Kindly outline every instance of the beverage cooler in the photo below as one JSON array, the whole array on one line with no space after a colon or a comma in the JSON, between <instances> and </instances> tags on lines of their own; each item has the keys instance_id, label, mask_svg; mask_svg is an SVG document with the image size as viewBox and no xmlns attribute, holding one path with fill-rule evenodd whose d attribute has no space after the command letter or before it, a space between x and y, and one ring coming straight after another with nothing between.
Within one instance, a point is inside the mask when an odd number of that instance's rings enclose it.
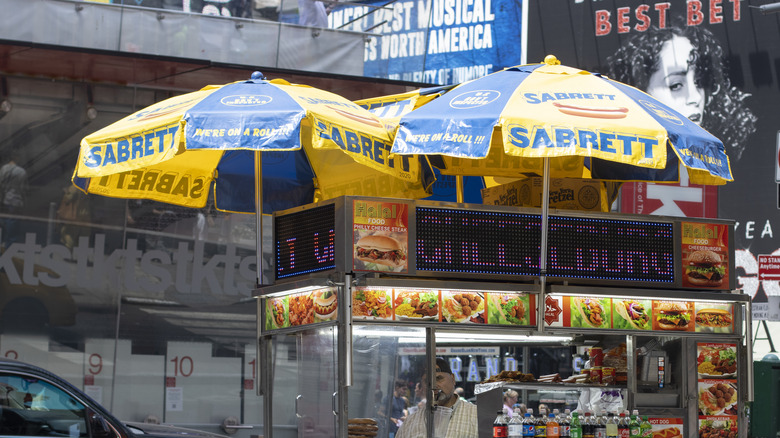
<instances>
[{"instance_id":1,"label":"beverage cooler","mask_svg":"<svg viewBox=\"0 0 780 438\"><path fill-rule=\"evenodd\" d=\"M539 209L356 197L343 197L274 214L273 219L274 284L258 288L258 392L265 397L265 437L386 437L404 424L390 420L394 397L402 398L408 414L420 409L430 426L436 423L437 408L419 401L434 399L424 380L432 381L437 357L446 360L465 399L476 405L479 437L492 437L496 412L502 409L504 391L515 390L521 403L538 415L539 408L617 413L636 410L648 418L657 437L748 436L745 403L752 400L749 297L734 288L733 222L721 220L639 216L551 210L545 234ZM546 270L540 268L540 242L547 239Z\"/></svg>"}]
</instances>

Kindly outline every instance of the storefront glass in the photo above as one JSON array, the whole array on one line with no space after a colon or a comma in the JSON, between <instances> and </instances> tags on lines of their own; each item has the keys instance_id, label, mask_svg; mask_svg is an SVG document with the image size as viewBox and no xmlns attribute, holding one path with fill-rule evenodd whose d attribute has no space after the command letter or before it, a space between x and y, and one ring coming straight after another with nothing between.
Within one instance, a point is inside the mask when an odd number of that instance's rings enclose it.
<instances>
[{"instance_id":1,"label":"storefront glass","mask_svg":"<svg viewBox=\"0 0 780 438\"><path fill-rule=\"evenodd\" d=\"M81 138L145 106L172 95L167 91L30 78L4 77L11 109L0 113L0 166L3 206L0 215L3 247L0 257L0 354L43 366L77 385L125 421L156 421L225 433L221 426L229 417L231 424L259 426L262 422L262 398L257 395L255 302L251 297L255 282L255 216L223 214L210 207L198 210L142 201L131 201L83 194L70 184ZM249 437L253 429L227 429Z\"/></svg>"}]
</instances>

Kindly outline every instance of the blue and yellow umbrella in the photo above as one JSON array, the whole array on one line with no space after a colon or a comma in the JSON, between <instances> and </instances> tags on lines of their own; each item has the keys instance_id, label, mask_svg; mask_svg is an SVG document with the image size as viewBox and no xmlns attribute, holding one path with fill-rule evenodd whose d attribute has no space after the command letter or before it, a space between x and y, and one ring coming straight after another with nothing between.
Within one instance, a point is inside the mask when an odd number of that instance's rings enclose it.
<instances>
[{"instance_id":1,"label":"blue and yellow umbrella","mask_svg":"<svg viewBox=\"0 0 780 438\"><path fill-rule=\"evenodd\" d=\"M198 91L164 100L128 116L84 138L73 180L84 192L119 198L147 199L196 208L205 206L213 187L215 206L221 211L254 213L259 198L265 213L348 194L354 195L414 198L429 196L433 177L426 160L390 155L391 138L382 121L369 112L339 95L303 85L293 85L281 80L265 81L259 73L253 79L220 86L208 86Z\"/></svg>"},{"instance_id":2,"label":"blue and yellow umbrella","mask_svg":"<svg viewBox=\"0 0 780 438\"><path fill-rule=\"evenodd\" d=\"M392 150L393 154L433 156L441 159L440 169L444 175L522 178L533 174L545 176L542 197L542 236L540 256L541 280L540 302L544 302L547 250L546 243L549 183L551 177L593 178L610 181L679 181L679 168L686 169L691 183L717 185L733 180L728 158L722 142L686 117L640 90L597 74L561 65L554 56L548 56L543 63L513 67L459 85L427 103L401 116L398 121ZM543 329L543 306L539 306L539 330Z\"/></svg>"},{"instance_id":3,"label":"blue and yellow umbrella","mask_svg":"<svg viewBox=\"0 0 780 438\"><path fill-rule=\"evenodd\" d=\"M396 154L441 155L445 160L444 174L516 177L531 174L542 175L545 160L549 160L550 171L545 175L555 177L579 177L618 181L679 181L678 162L688 171L690 181L697 184L724 184L733 179L724 143L687 118L640 90L600 75L562 65L551 55L543 63L513 67L459 85L437 98L404 115L399 120L392 150Z\"/></svg>"},{"instance_id":4,"label":"blue and yellow umbrella","mask_svg":"<svg viewBox=\"0 0 780 438\"><path fill-rule=\"evenodd\" d=\"M268 81L257 71L251 79L218 86L208 86L198 91L171 98L147 107L87 136L82 140L78 162L73 177L73 183L87 193L120 198L153 200L193 208L205 207L212 189L215 208L228 212L257 213L258 285L260 280L262 214L344 195L417 199L430 195L434 177L427 160L416 157L390 156L391 136L379 118L343 97L323 90L279 80Z\"/></svg>"}]
</instances>

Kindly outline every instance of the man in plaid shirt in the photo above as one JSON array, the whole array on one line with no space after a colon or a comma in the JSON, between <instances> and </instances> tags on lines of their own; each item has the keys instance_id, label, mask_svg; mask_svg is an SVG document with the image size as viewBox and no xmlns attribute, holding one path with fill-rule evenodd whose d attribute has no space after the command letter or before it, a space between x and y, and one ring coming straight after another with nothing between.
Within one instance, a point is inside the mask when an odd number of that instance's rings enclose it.
<instances>
[{"instance_id":1,"label":"man in plaid shirt","mask_svg":"<svg viewBox=\"0 0 780 438\"><path fill-rule=\"evenodd\" d=\"M434 403L434 438L477 438L478 434L477 421L477 407L473 404L455 394L455 377L447 361L442 358L437 358L434 389L435 396ZM395 438L427 438L427 417L428 412L427 405L423 403L423 406L410 415L398 431ZM426 386L425 377L422 383Z\"/></svg>"}]
</instances>

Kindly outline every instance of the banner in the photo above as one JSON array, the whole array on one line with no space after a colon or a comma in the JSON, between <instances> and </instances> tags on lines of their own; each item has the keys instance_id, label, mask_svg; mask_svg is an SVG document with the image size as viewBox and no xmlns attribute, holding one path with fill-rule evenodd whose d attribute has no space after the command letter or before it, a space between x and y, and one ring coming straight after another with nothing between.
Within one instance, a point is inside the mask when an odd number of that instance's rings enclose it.
<instances>
[{"instance_id":1,"label":"banner","mask_svg":"<svg viewBox=\"0 0 780 438\"><path fill-rule=\"evenodd\" d=\"M374 33L366 45L364 56L364 76L444 85L461 83L509 67L523 63L522 54L523 12L527 2L508 0L399 0L394 2L382 1L366 1L364 6L339 6L330 13L328 19L330 28Z\"/></svg>"},{"instance_id":2,"label":"banner","mask_svg":"<svg viewBox=\"0 0 780 438\"><path fill-rule=\"evenodd\" d=\"M780 254L780 220L775 172L778 166L777 144L778 138L777 103L780 98L780 78L777 61L780 57L780 48L778 16L764 15L744 1L675 0L647 2L628 0L605 2L590 0L546 0L530 3L527 54L529 60L541 59L548 54L555 54L562 63L601 73L634 86L670 104L677 104L680 111L725 143L735 181L717 188L689 184L683 173L677 185L627 184L622 194L621 212L696 217L716 217L736 220L735 234L737 287L753 297L753 318L770 319L779 312L770 310L769 298L780 297L780 282L758 278L758 254Z\"/></svg>"}]
</instances>

